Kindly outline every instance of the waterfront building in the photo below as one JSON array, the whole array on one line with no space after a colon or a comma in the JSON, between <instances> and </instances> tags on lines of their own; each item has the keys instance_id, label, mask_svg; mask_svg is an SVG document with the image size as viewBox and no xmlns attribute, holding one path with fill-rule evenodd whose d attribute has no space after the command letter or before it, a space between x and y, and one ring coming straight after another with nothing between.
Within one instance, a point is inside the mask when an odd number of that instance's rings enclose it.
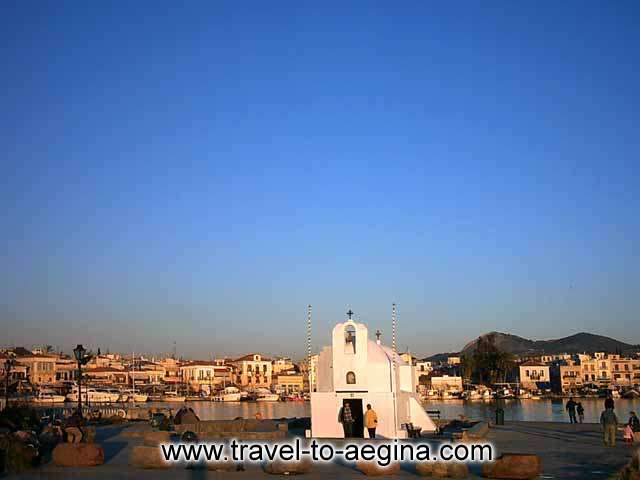
<instances>
[{"instance_id":1,"label":"waterfront building","mask_svg":"<svg viewBox=\"0 0 640 480\"><path fill-rule=\"evenodd\" d=\"M67 356L61 356L56 359L55 372L55 379L56 383L72 382L76 381L78 376L77 363L75 360Z\"/></svg>"},{"instance_id":2,"label":"waterfront building","mask_svg":"<svg viewBox=\"0 0 640 480\"><path fill-rule=\"evenodd\" d=\"M91 368L106 367L115 369L124 370L124 365L121 356L117 354L100 354L92 357L90 361L87 364L87 368Z\"/></svg>"},{"instance_id":3,"label":"waterfront building","mask_svg":"<svg viewBox=\"0 0 640 480\"><path fill-rule=\"evenodd\" d=\"M427 386L436 391L442 393L454 393L463 391L463 382L462 377L458 376L440 375L442 376L430 376Z\"/></svg>"},{"instance_id":4,"label":"waterfront building","mask_svg":"<svg viewBox=\"0 0 640 480\"><path fill-rule=\"evenodd\" d=\"M180 362L176 359L172 357L168 357L156 362L160 366L164 369L165 373L163 380L165 383L174 384L179 383L180 379Z\"/></svg>"},{"instance_id":5,"label":"waterfront building","mask_svg":"<svg viewBox=\"0 0 640 480\"><path fill-rule=\"evenodd\" d=\"M550 378L552 390L557 393L567 394L576 393L583 387L582 365L572 360L561 360L553 363L550 367Z\"/></svg>"},{"instance_id":6,"label":"waterfront building","mask_svg":"<svg viewBox=\"0 0 640 480\"><path fill-rule=\"evenodd\" d=\"M24 355L18 355L16 358L16 362L26 368L26 378L32 385L49 384L55 383L56 379L56 361L58 357L56 355L42 354L35 354L29 353Z\"/></svg>"},{"instance_id":7,"label":"waterfront building","mask_svg":"<svg viewBox=\"0 0 640 480\"><path fill-rule=\"evenodd\" d=\"M274 375L291 370L295 370L295 366L290 357L276 357L272 362L272 371Z\"/></svg>"},{"instance_id":8,"label":"waterfront building","mask_svg":"<svg viewBox=\"0 0 640 480\"><path fill-rule=\"evenodd\" d=\"M128 383L128 372L122 369L106 366L102 367L96 367L88 369L83 372L83 376L92 383L111 384L124 385Z\"/></svg>"},{"instance_id":9,"label":"waterfront building","mask_svg":"<svg viewBox=\"0 0 640 480\"><path fill-rule=\"evenodd\" d=\"M519 379L520 385L523 389L532 390L537 390L541 388L548 388L547 386L550 382L550 366L541 362L537 362L532 360L519 364Z\"/></svg>"},{"instance_id":10,"label":"waterfront building","mask_svg":"<svg viewBox=\"0 0 640 480\"><path fill-rule=\"evenodd\" d=\"M435 431L435 424L427 415L416 394L412 366L403 361L391 348L383 346L380 341L369 340L367 325L353 321L349 312L349 319L343 323L336 324L332 332L332 344L323 348L319 356L317 371L317 391L311 393L311 414L312 418L311 433L312 437L329 438L340 438L344 436L342 427L338 420L340 409L349 403L354 421L354 436L364 437L363 415L366 405L371 404L378 417L377 436L389 438L405 438L408 432L402 427L409 422L427 432Z\"/></svg>"},{"instance_id":11,"label":"waterfront building","mask_svg":"<svg viewBox=\"0 0 640 480\"><path fill-rule=\"evenodd\" d=\"M245 387L255 387L270 388L272 383L272 361L260 354L254 353L236 359L231 362L235 369L236 384Z\"/></svg>"},{"instance_id":12,"label":"waterfront building","mask_svg":"<svg viewBox=\"0 0 640 480\"><path fill-rule=\"evenodd\" d=\"M211 395L214 390L231 380L230 371L230 367L225 365L220 365L215 362L209 361L192 361L180 364L180 377L183 383L187 385L191 391L207 395Z\"/></svg>"},{"instance_id":13,"label":"waterfront building","mask_svg":"<svg viewBox=\"0 0 640 480\"><path fill-rule=\"evenodd\" d=\"M449 356L447 359L447 364L451 366L457 366L461 364L461 357L459 356Z\"/></svg>"},{"instance_id":14,"label":"waterfront building","mask_svg":"<svg viewBox=\"0 0 640 480\"><path fill-rule=\"evenodd\" d=\"M285 394L297 394L302 392L304 388L304 377L302 373L292 371L288 371L280 374L274 375L274 388L276 393Z\"/></svg>"}]
</instances>

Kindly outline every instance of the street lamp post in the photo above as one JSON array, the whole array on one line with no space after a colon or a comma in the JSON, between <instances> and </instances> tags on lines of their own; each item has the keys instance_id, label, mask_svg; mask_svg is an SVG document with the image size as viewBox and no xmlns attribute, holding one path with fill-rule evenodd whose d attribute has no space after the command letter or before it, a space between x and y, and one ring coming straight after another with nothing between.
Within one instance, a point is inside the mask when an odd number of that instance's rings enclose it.
<instances>
[{"instance_id":1,"label":"street lamp post","mask_svg":"<svg viewBox=\"0 0 640 480\"><path fill-rule=\"evenodd\" d=\"M82 366L85 361L85 357L86 351L82 344L78 344L76 348L73 350L75 358L78 364L78 408L77 406L78 415L82 416L82 399L81 394Z\"/></svg>"}]
</instances>

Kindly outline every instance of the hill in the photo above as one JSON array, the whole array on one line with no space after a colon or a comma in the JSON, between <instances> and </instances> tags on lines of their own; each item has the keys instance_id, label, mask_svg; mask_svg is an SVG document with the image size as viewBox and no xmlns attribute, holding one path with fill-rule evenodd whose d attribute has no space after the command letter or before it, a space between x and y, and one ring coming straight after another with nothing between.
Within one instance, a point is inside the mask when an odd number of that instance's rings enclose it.
<instances>
[{"instance_id":1,"label":"hill","mask_svg":"<svg viewBox=\"0 0 640 480\"><path fill-rule=\"evenodd\" d=\"M517 355L550 355L564 353L592 353L597 351L612 353L633 353L640 350L640 346L629 344L604 336L583 332L559 339L549 340L530 340L515 335L499 332L490 332L481 336L493 335L498 349ZM465 345L459 354L470 353L475 349L478 339L474 339ZM438 354L427 358L431 360L440 360L444 354Z\"/></svg>"}]
</instances>

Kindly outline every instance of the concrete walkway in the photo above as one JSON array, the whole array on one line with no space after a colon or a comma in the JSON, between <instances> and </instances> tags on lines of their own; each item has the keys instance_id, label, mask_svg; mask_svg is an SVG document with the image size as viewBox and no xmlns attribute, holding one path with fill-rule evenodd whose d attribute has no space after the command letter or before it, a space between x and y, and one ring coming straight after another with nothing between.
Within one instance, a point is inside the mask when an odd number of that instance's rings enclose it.
<instances>
[{"instance_id":1,"label":"concrete walkway","mask_svg":"<svg viewBox=\"0 0 640 480\"><path fill-rule=\"evenodd\" d=\"M595 424L572 425L564 423L510 422L503 426L493 427L487 439L495 445L497 452L536 453L542 458L543 479L604 479L628 462L633 451L620 441L615 448L606 448L602 446L599 426ZM99 428L97 439L105 448L106 463L100 467L78 469L60 468L49 464L26 474L8 476L12 479L50 479L54 480L73 479L115 479L119 480L136 479L182 479L196 480L235 477L240 480L258 477L270 477L257 465L248 465L245 471L225 473L209 472L205 470L190 470L174 468L167 470L140 470L129 467L128 462L131 446L141 444L141 440L121 434L125 429L142 427L137 425L132 427L120 426ZM333 463L322 465L315 465L312 472L303 476L310 480L328 480L348 478L362 479L367 477L349 465ZM411 467L407 466L395 477L402 478L418 478ZM471 478L479 478L480 466L471 466Z\"/></svg>"}]
</instances>

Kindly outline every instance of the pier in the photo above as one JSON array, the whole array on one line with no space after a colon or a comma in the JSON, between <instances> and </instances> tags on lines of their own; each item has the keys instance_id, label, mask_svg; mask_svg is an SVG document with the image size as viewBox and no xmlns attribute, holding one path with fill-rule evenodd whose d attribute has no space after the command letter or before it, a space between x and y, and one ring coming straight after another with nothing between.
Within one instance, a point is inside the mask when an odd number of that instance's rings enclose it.
<instances>
[{"instance_id":1,"label":"pier","mask_svg":"<svg viewBox=\"0 0 640 480\"><path fill-rule=\"evenodd\" d=\"M615 448L606 448L602 446L599 424L574 424L547 422L509 422L501 426L492 426L487 439L495 445L498 454L508 452L537 454L542 460L542 479L607 479L630 460L634 449L623 444L621 438ZM138 430L147 428L147 424L137 423L128 424L98 427L96 440L103 446L105 453L105 464L97 467L71 469L58 467L48 464L27 473L6 477L11 479L32 480L45 478L53 480L80 479L106 480L116 477L120 479L195 479L218 478L222 475L242 479L270 476L258 464L244 464L245 470L221 474L204 470L190 470L177 466L163 470L143 470L129 466L129 458L132 448L143 443L142 438L131 434ZM311 480L326 480L348 478L359 479L367 478L352 465L343 463L314 464L311 472L301 477ZM391 478L419 478L412 465L403 465L399 473ZM469 479L480 478L480 465L470 465ZM437 437L426 437L427 441L438 442Z\"/></svg>"}]
</instances>

